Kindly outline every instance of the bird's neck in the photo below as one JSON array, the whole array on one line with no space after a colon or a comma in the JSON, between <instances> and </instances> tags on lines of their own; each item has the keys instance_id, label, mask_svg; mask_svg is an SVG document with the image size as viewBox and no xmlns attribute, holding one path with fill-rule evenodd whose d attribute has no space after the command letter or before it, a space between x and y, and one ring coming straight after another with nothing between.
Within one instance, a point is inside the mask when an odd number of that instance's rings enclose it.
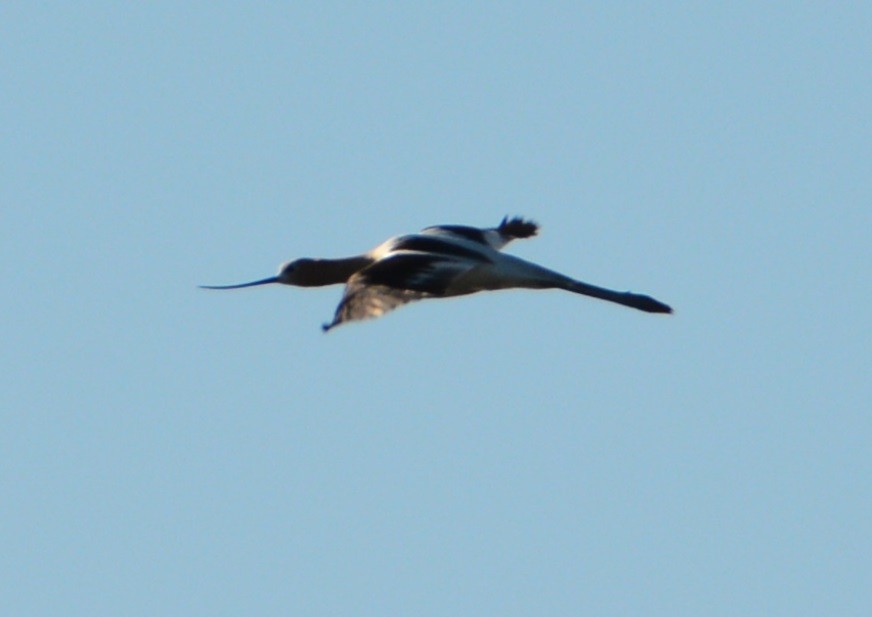
<instances>
[{"instance_id":1,"label":"bird's neck","mask_svg":"<svg viewBox=\"0 0 872 617\"><path fill-rule=\"evenodd\" d=\"M298 274L299 281L297 284L301 286L323 286L335 284L344 284L354 274L372 263L374 259L364 256L356 256L347 258L331 259L315 259L308 263Z\"/></svg>"}]
</instances>

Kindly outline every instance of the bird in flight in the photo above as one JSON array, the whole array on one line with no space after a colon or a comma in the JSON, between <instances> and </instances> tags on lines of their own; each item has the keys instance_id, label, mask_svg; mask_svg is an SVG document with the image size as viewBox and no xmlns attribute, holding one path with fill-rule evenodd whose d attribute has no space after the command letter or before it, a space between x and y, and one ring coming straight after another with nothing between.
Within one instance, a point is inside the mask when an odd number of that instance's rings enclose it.
<instances>
[{"instance_id":1,"label":"bird in flight","mask_svg":"<svg viewBox=\"0 0 872 617\"><path fill-rule=\"evenodd\" d=\"M515 288L536 289L560 289L616 303L650 313L672 313L669 306L647 295L616 291L585 283L501 251L512 240L532 237L538 233L538 224L518 217L505 217L496 228L484 228L456 225L429 226L418 233L391 238L365 254L337 259L302 258L283 264L276 276L241 284L217 286L200 286L205 289L234 289L270 284L280 284L309 287L345 284L344 294L331 322L322 325L325 332L345 322L378 317L404 304L420 299L454 297L484 291Z\"/></svg>"}]
</instances>

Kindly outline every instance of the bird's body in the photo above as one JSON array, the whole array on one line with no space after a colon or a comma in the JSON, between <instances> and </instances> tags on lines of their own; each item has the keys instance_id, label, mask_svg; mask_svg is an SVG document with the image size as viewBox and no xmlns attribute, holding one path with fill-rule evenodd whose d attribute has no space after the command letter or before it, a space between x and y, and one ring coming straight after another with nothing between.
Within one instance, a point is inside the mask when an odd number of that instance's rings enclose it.
<instances>
[{"instance_id":1,"label":"bird's body","mask_svg":"<svg viewBox=\"0 0 872 617\"><path fill-rule=\"evenodd\" d=\"M516 288L538 289L557 288L610 301L648 312L671 313L671 308L648 296L611 290L584 283L501 251L504 246L514 239L534 236L538 230L537 224L518 218L504 218L498 227L485 229L453 225L429 227L418 233L391 238L363 255L340 259L300 259L284 264L277 276L238 285L205 287L211 289L228 289L275 283L303 286L320 286L345 283L345 292L331 323L323 325L325 331L348 321L377 317L403 304L420 299L460 296L482 291Z\"/></svg>"}]
</instances>

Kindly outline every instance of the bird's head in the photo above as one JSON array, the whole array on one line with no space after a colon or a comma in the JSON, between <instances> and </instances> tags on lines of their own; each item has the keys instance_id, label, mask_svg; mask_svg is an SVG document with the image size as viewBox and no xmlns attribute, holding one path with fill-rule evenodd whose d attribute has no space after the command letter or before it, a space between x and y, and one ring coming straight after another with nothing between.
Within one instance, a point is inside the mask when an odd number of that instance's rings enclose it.
<instances>
[{"instance_id":1,"label":"bird's head","mask_svg":"<svg viewBox=\"0 0 872 617\"><path fill-rule=\"evenodd\" d=\"M322 283L317 282L319 269L317 265L317 260L309 258L300 258L295 260L282 264L276 277L276 282L287 285L304 286L315 286Z\"/></svg>"}]
</instances>

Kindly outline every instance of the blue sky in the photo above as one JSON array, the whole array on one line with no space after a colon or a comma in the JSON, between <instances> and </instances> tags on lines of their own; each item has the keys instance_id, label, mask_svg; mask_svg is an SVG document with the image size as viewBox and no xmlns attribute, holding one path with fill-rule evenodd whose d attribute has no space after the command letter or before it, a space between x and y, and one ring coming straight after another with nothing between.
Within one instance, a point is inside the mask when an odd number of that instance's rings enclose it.
<instances>
[{"instance_id":1,"label":"blue sky","mask_svg":"<svg viewBox=\"0 0 872 617\"><path fill-rule=\"evenodd\" d=\"M872 11L865 3L736 2L728 6L609 3L258 3L157 3L5 4L0 8L2 260L7 301L2 302L0 604L9 615L868 615L872 609L872 488L870 350ZM511 245L511 252L595 284L649 293L677 308L674 317L654 316L560 292L504 292L409 306L379 320L321 333L342 291L271 288L211 293L194 286L267 277L287 258L361 253L390 236L442 222L492 226L507 212L540 221L541 237Z\"/></svg>"}]
</instances>

